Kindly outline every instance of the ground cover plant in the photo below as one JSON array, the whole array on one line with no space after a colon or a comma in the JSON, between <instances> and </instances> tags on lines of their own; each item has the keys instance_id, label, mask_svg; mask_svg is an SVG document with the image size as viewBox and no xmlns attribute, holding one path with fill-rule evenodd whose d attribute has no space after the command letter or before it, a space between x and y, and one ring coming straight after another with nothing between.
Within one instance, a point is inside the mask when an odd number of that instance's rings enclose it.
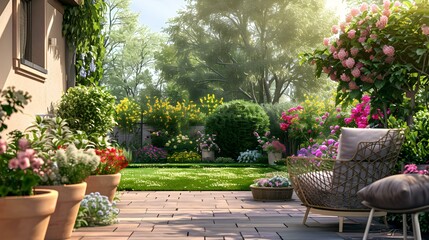
<instances>
[{"instance_id":1,"label":"ground cover plant","mask_svg":"<svg viewBox=\"0 0 429 240\"><path fill-rule=\"evenodd\" d=\"M228 167L204 167L202 168L127 168L122 171L122 178L119 186L119 190L133 190L137 191L152 190L160 190L169 191L173 190L180 191L186 190L191 191L206 191L223 190L234 191L241 190L246 191L250 190L249 186L254 182L254 179L263 178L266 174L274 171L285 170L285 168L279 167L275 168L269 167L248 167L244 168Z\"/></svg>"}]
</instances>

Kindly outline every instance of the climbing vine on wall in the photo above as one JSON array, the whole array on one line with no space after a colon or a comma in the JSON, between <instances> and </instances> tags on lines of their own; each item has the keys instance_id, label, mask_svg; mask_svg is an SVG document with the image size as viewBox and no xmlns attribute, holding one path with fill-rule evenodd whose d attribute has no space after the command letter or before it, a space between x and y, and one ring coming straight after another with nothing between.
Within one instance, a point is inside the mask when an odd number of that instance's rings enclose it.
<instances>
[{"instance_id":1,"label":"climbing vine on wall","mask_svg":"<svg viewBox=\"0 0 429 240\"><path fill-rule=\"evenodd\" d=\"M105 52L104 43L104 37L101 30L104 19L104 12L106 8L104 0L82 0L80 6L68 6L65 8L63 20L63 33L67 41L67 43L75 49L76 59L75 63L76 77L76 85L97 85L102 76L103 70L102 64Z\"/></svg>"}]
</instances>

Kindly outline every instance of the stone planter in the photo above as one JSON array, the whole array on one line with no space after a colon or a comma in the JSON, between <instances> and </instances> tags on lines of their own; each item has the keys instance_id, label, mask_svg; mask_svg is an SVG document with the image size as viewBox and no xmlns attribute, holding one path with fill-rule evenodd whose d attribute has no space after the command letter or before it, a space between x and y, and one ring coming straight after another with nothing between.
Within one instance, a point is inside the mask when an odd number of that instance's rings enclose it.
<instances>
[{"instance_id":1,"label":"stone planter","mask_svg":"<svg viewBox=\"0 0 429 240\"><path fill-rule=\"evenodd\" d=\"M28 240L43 240L45 237L50 218L54 212L58 196L58 192L52 190L42 189L35 190L35 195L29 196L0 197L0 238L3 239Z\"/></svg>"},{"instance_id":2,"label":"stone planter","mask_svg":"<svg viewBox=\"0 0 429 240\"><path fill-rule=\"evenodd\" d=\"M88 177L85 181L87 184L85 195L89 194L92 192L99 192L100 194L108 197L110 202L112 202L115 196L116 190L120 182L121 176L120 172L115 174L101 175L92 175Z\"/></svg>"},{"instance_id":3,"label":"stone planter","mask_svg":"<svg viewBox=\"0 0 429 240\"><path fill-rule=\"evenodd\" d=\"M56 206L55 212L52 214L46 234L46 240L57 239L67 239L71 237L71 236L75 221L76 220L81 201L85 194L86 184L87 183L83 182L78 184L63 185L53 186L39 186L34 189L49 189L58 191L58 200Z\"/></svg>"},{"instance_id":4,"label":"stone planter","mask_svg":"<svg viewBox=\"0 0 429 240\"><path fill-rule=\"evenodd\" d=\"M275 165L275 161L280 160L282 157L282 153L280 152L268 152L268 161L269 165Z\"/></svg>"},{"instance_id":5,"label":"stone planter","mask_svg":"<svg viewBox=\"0 0 429 240\"><path fill-rule=\"evenodd\" d=\"M252 193L253 199L257 201L284 201L291 200L293 192L293 187L258 187L254 186L250 186Z\"/></svg>"},{"instance_id":6,"label":"stone planter","mask_svg":"<svg viewBox=\"0 0 429 240\"><path fill-rule=\"evenodd\" d=\"M215 155L214 151L212 151L204 150L203 148L202 153L202 160L205 161L214 161L215 159Z\"/></svg>"}]
</instances>

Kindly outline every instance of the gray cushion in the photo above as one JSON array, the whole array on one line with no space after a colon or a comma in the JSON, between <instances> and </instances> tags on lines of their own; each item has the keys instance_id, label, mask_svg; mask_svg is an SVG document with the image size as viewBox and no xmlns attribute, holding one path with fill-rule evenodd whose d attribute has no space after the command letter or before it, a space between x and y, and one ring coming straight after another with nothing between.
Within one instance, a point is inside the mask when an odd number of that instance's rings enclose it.
<instances>
[{"instance_id":1,"label":"gray cushion","mask_svg":"<svg viewBox=\"0 0 429 240\"><path fill-rule=\"evenodd\" d=\"M359 128L350 128L343 127L341 130L341 134L339 142L338 153L337 159L352 159L356 153L359 142L374 142L379 140L386 135L389 129L381 129Z\"/></svg>"},{"instance_id":2,"label":"gray cushion","mask_svg":"<svg viewBox=\"0 0 429 240\"><path fill-rule=\"evenodd\" d=\"M417 208L429 205L429 176L418 174L398 174L381 179L358 191L357 195L370 205L376 208L389 210L403 210Z\"/></svg>"}]
</instances>

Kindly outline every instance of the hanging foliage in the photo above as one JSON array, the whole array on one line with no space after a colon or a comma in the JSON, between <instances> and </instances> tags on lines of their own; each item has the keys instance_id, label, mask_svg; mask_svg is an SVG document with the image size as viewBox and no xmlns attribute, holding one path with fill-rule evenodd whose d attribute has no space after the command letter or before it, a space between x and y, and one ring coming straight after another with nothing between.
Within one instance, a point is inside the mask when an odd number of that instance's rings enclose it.
<instances>
[{"instance_id":1,"label":"hanging foliage","mask_svg":"<svg viewBox=\"0 0 429 240\"><path fill-rule=\"evenodd\" d=\"M63 24L63 33L67 41L68 45L75 49L75 59L76 81L76 85L97 85L102 76L103 70L102 64L105 52L104 41L104 36L102 33L102 26L104 19L104 12L106 8L104 0L83 0L79 6L66 6L64 13Z\"/></svg>"}]
</instances>

